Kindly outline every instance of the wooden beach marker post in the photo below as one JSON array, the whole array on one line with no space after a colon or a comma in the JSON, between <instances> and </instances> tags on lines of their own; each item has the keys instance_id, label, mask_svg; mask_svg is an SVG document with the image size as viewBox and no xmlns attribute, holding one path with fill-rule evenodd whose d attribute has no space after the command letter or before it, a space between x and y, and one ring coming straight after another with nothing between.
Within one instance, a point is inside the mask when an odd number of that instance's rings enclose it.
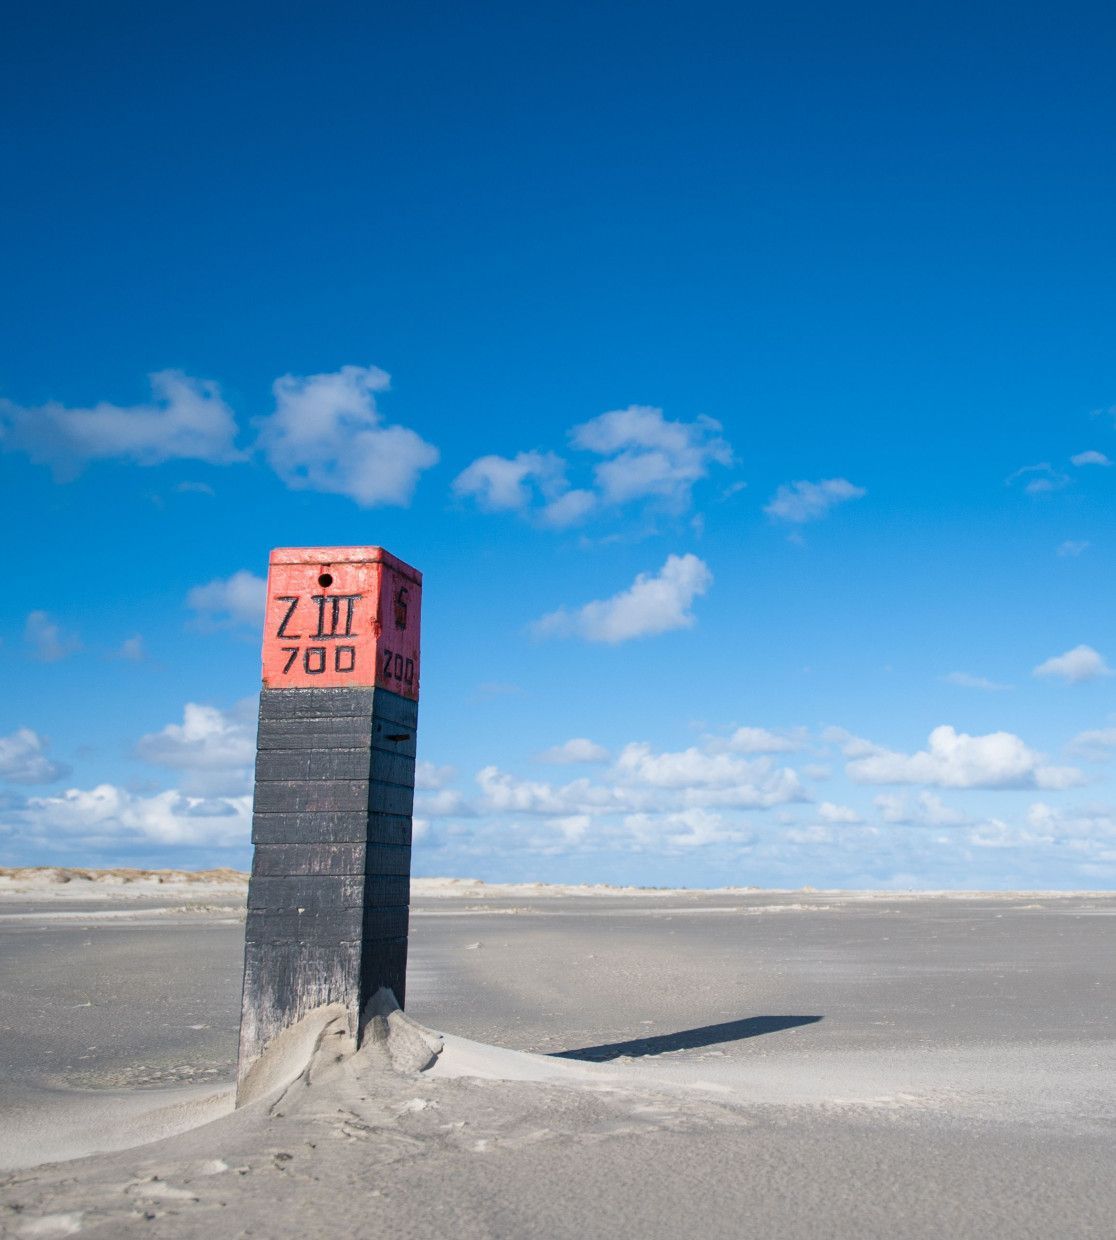
<instances>
[{"instance_id":1,"label":"wooden beach marker post","mask_svg":"<svg viewBox=\"0 0 1116 1240\"><path fill-rule=\"evenodd\" d=\"M254 852L248 895L238 1085L272 1039L315 1007L343 1003L356 1036L364 1006L380 987L390 988L401 1007L405 997L410 863L420 652L421 574L378 547L279 548L271 552L267 587L252 835Z\"/></svg>"}]
</instances>

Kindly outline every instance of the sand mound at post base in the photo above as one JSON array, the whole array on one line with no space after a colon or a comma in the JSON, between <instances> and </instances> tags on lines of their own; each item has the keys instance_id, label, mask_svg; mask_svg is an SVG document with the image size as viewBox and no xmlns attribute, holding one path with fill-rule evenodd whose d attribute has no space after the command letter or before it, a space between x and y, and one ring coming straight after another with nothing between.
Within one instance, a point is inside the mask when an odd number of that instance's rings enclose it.
<instances>
[{"instance_id":1,"label":"sand mound at post base","mask_svg":"<svg viewBox=\"0 0 1116 1240\"><path fill-rule=\"evenodd\" d=\"M373 1061L378 1068L404 1074L418 1073L432 1066L444 1046L441 1036L415 1023L400 1010L391 992L382 990L368 1003L363 1019L360 1051L349 1028L346 1008L337 1004L318 1007L276 1037L248 1072L239 1088L196 1086L155 1090L40 1090L26 1107L7 1113L0 1134L0 1170L8 1171L105 1153L135 1149L228 1118L235 1109L260 1104L271 1106L295 1089L316 1087L333 1078L348 1060Z\"/></svg>"}]
</instances>

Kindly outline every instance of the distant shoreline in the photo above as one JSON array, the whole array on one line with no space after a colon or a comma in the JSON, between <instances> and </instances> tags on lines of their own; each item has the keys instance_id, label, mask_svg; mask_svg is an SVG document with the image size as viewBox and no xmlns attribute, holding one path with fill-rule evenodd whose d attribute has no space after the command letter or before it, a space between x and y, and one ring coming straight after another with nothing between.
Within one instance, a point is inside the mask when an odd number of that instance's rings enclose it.
<instances>
[{"instance_id":1,"label":"distant shoreline","mask_svg":"<svg viewBox=\"0 0 1116 1240\"><path fill-rule=\"evenodd\" d=\"M419 899L582 896L641 897L721 895L746 896L789 894L851 900L878 899L904 900L926 898L1011 898L1040 896L1047 899L1114 896L1115 892L1102 890L1038 889L989 890L973 889L901 889L729 886L707 888L635 886L533 882L492 882L470 877L414 877L411 881L412 896ZM231 894L246 891L249 873L226 867L202 870L51 866L0 867L0 897L15 895L48 895L52 898L81 898L147 894L197 896L206 892Z\"/></svg>"}]
</instances>

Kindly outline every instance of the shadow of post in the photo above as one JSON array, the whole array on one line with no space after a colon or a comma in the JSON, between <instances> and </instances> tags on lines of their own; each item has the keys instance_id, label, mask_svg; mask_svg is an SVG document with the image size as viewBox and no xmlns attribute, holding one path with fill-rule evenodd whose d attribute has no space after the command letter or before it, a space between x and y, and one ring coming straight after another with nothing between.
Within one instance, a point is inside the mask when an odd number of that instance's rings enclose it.
<instances>
[{"instance_id":1,"label":"shadow of post","mask_svg":"<svg viewBox=\"0 0 1116 1240\"><path fill-rule=\"evenodd\" d=\"M696 1049L721 1043L741 1040L819 1022L824 1018L819 1015L784 1015L780 1016L758 1016L671 1033L553 1053L550 1057L595 1061L606 1061L623 1056L634 1057L651 1056L673 1051Z\"/></svg>"}]
</instances>

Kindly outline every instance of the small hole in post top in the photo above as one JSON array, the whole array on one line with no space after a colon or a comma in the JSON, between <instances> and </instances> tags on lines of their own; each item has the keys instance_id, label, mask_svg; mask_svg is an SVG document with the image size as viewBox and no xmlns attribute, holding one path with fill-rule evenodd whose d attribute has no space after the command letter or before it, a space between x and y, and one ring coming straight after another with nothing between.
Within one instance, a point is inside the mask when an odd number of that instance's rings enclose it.
<instances>
[{"instance_id":1,"label":"small hole in post top","mask_svg":"<svg viewBox=\"0 0 1116 1240\"><path fill-rule=\"evenodd\" d=\"M323 572L318 579L318 583L321 587L326 588L333 584L333 576L327 572Z\"/></svg>"}]
</instances>

